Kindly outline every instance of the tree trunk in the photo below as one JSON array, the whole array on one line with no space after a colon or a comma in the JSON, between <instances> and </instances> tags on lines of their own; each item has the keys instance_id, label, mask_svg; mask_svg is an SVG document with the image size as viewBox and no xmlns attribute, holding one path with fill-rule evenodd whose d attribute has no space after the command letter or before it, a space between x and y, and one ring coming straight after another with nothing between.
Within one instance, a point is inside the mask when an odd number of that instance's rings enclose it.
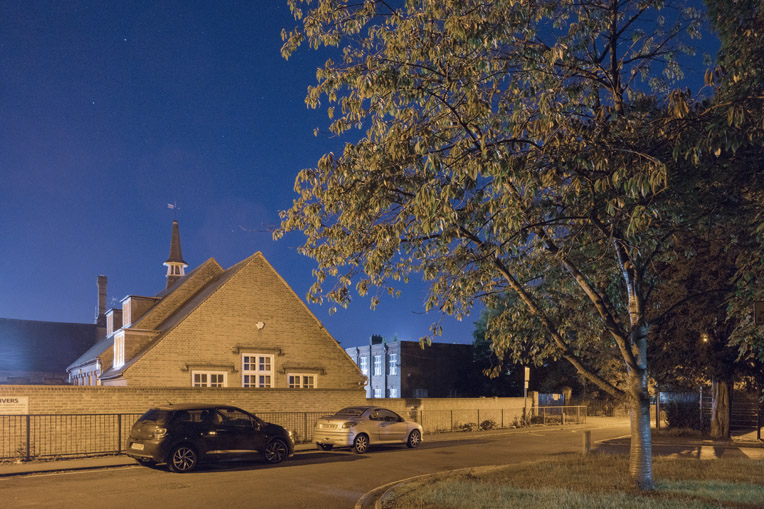
<instances>
[{"instance_id":1,"label":"tree trunk","mask_svg":"<svg viewBox=\"0 0 764 509\"><path fill-rule=\"evenodd\" d=\"M631 428L630 453L629 473L633 484L638 490L650 490L654 488L652 471L651 426L649 398L646 383L642 386L640 375L630 374L628 379L630 396L630 408L629 412Z\"/></svg>"},{"instance_id":2,"label":"tree trunk","mask_svg":"<svg viewBox=\"0 0 764 509\"><path fill-rule=\"evenodd\" d=\"M712 394L712 401L710 431L710 437L720 439L729 438L730 434L731 398L731 384L726 380L712 379L712 384L711 388Z\"/></svg>"},{"instance_id":3,"label":"tree trunk","mask_svg":"<svg viewBox=\"0 0 764 509\"><path fill-rule=\"evenodd\" d=\"M647 366L647 341L648 327L645 323L635 327L632 331L632 352L637 365L628 369L627 382L627 390L630 402L630 419L631 429L629 474L634 487L640 490L653 490L651 427Z\"/></svg>"}]
</instances>

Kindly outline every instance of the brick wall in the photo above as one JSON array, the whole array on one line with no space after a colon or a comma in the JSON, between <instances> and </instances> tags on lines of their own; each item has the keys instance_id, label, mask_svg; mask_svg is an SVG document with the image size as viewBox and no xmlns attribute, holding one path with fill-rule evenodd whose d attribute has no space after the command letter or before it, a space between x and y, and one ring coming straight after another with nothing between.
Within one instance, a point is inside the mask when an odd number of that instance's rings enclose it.
<instances>
[{"instance_id":1,"label":"brick wall","mask_svg":"<svg viewBox=\"0 0 764 509\"><path fill-rule=\"evenodd\" d=\"M190 402L232 404L254 413L263 412L330 412L349 405L362 405L366 403L364 389L345 390L329 389L301 390L285 389L210 388L206 389L178 388L85 387L81 386L45 386L1 385L0 397L28 396L29 400L29 414L81 414L142 413L152 406L174 403Z\"/></svg>"}]
</instances>

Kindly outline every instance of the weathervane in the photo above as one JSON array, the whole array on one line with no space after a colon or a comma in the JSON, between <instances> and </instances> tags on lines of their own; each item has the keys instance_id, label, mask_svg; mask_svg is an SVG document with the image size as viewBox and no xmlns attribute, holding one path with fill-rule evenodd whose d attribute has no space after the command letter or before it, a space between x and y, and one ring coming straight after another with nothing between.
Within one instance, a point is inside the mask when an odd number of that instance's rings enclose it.
<instances>
[{"instance_id":1,"label":"weathervane","mask_svg":"<svg viewBox=\"0 0 764 509\"><path fill-rule=\"evenodd\" d=\"M173 202L175 203L168 203L167 207L174 210L174 220L177 220L177 210L179 210L179 208L177 206L177 202Z\"/></svg>"}]
</instances>

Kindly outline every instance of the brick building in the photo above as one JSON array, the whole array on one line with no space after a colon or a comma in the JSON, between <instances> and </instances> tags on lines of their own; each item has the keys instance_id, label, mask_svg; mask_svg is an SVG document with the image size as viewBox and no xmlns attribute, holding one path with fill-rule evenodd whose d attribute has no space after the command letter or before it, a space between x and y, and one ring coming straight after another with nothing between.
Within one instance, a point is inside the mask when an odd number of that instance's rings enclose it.
<instances>
[{"instance_id":1,"label":"brick building","mask_svg":"<svg viewBox=\"0 0 764 509\"><path fill-rule=\"evenodd\" d=\"M71 382L78 385L95 385L141 387L211 387L329 389L357 389L363 386L363 376L352 360L283 279L259 252L225 270L212 257L187 274L181 251L177 220L173 223L170 256L164 264L167 268L167 288L154 297L127 295L121 302L121 309L111 309L105 314L106 336L67 367Z\"/></svg>"},{"instance_id":2,"label":"brick building","mask_svg":"<svg viewBox=\"0 0 764 509\"><path fill-rule=\"evenodd\" d=\"M458 344L433 343L423 349L418 342L408 341L385 342L381 336L371 336L370 344L358 347L347 348L346 351L359 367L361 371L368 379L366 390L367 398L441 398L473 396L471 379L475 372L472 361L472 345Z\"/></svg>"}]
</instances>

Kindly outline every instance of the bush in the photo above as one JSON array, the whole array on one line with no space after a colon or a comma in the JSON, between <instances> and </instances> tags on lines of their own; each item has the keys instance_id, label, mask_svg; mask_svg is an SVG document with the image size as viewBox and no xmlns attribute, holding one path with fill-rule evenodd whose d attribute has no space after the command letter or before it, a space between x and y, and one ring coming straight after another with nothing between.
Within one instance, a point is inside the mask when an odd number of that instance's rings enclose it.
<instances>
[{"instance_id":1,"label":"bush","mask_svg":"<svg viewBox=\"0 0 764 509\"><path fill-rule=\"evenodd\" d=\"M496 422L490 419L487 419L480 423L480 429L483 430L490 430L495 428L496 424Z\"/></svg>"}]
</instances>

